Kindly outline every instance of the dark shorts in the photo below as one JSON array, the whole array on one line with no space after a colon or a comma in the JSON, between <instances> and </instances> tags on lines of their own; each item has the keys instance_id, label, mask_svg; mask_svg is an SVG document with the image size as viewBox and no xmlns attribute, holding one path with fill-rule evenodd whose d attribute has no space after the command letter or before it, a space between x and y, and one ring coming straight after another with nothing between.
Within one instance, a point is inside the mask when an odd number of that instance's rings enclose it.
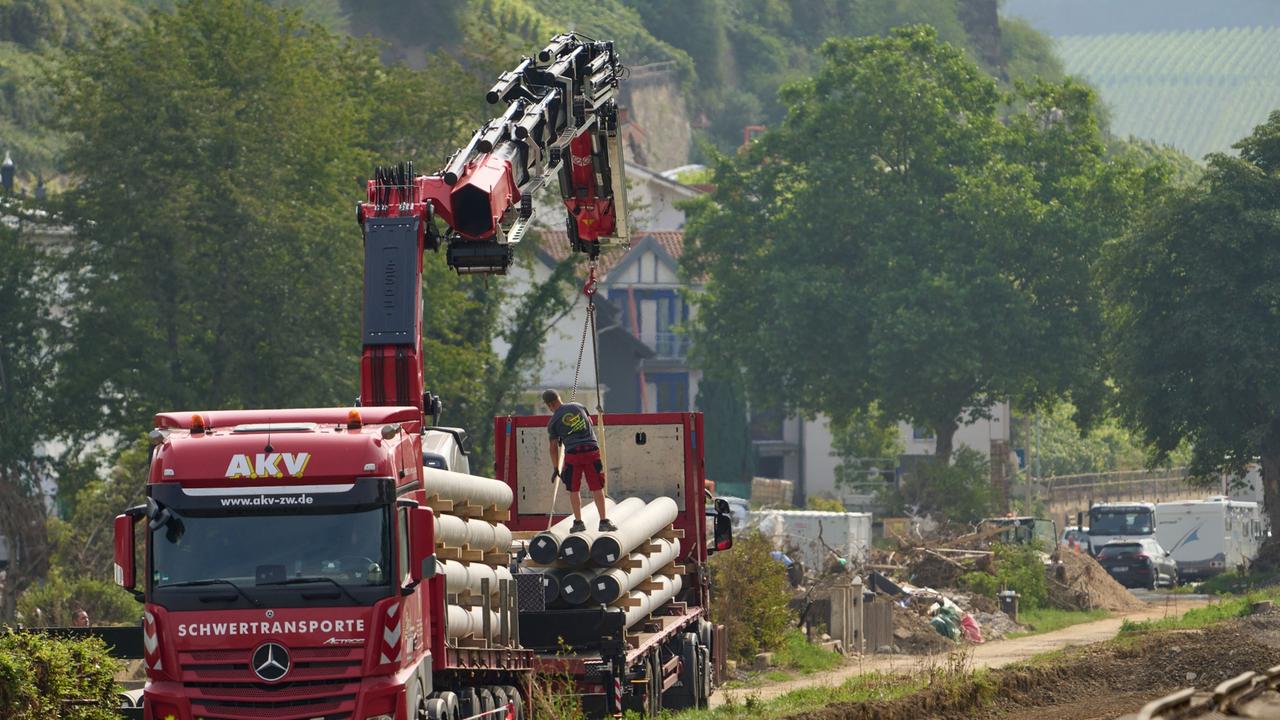
<instances>
[{"instance_id":1,"label":"dark shorts","mask_svg":"<svg viewBox=\"0 0 1280 720\"><path fill-rule=\"evenodd\" d=\"M581 483L581 477L585 475L587 487L593 491L603 490L604 484L604 471L598 447L593 447L589 449L575 451L571 450L565 453L566 472L562 473L562 479L569 492L579 492Z\"/></svg>"}]
</instances>

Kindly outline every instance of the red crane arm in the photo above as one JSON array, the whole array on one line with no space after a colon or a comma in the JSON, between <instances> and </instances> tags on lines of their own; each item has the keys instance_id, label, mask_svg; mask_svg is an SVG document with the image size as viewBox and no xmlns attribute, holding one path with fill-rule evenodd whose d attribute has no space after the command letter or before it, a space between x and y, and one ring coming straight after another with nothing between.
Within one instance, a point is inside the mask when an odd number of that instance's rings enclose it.
<instances>
[{"instance_id":1,"label":"red crane arm","mask_svg":"<svg viewBox=\"0 0 1280 720\"><path fill-rule=\"evenodd\" d=\"M566 210L566 226L573 249L595 258L604 246L628 243L624 165L618 130L617 91L623 71L611 42L598 42L573 34L560 34L538 53L503 74L486 96L489 104L506 103L506 111L481 127L436 175L415 175L411 163L377 170L356 213L365 241L364 348L361 365L361 403L368 405L412 405L432 413L431 400L423 398L421 281L423 253L445 244L448 265L461 274L504 274L512 262L513 246L522 240L533 216L533 194L555 175Z\"/></svg>"}]
</instances>

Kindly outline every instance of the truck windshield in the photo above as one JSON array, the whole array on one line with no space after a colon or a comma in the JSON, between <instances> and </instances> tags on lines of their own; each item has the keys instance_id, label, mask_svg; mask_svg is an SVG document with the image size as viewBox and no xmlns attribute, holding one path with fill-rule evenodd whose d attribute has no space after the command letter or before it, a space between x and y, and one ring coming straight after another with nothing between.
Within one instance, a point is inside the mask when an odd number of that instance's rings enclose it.
<instances>
[{"instance_id":1,"label":"truck windshield","mask_svg":"<svg viewBox=\"0 0 1280 720\"><path fill-rule=\"evenodd\" d=\"M1095 509L1090 512L1090 534L1095 536L1112 535L1149 535L1153 533L1152 511L1145 509L1132 508L1128 509Z\"/></svg>"},{"instance_id":2,"label":"truck windshield","mask_svg":"<svg viewBox=\"0 0 1280 720\"><path fill-rule=\"evenodd\" d=\"M209 580L231 581L255 600L270 592L269 600L276 605L292 596L345 593L347 598L373 599L385 595L392 577L391 548L386 507L357 511L312 512L304 514L256 514L234 515L187 514L172 508L174 520L153 532L151 545L153 552L152 588L158 592L181 587L196 588L205 593L221 593L227 589L199 583Z\"/></svg>"}]
</instances>

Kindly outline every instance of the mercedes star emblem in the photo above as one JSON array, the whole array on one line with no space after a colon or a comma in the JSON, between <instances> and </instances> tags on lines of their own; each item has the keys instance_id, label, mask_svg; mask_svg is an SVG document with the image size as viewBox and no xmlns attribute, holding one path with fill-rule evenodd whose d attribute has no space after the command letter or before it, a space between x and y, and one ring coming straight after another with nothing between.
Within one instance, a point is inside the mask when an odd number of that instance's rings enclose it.
<instances>
[{"instance_id":1,"label":"mercedes star emblem","mask_svg":"<svg viewBox=\"0 0 1280 720\"><path fill-rule=\"evenodd\" d=\"M283 678L290 669L290 658L288 652L282 645L272 642L268 642L258 647L253 653L251 661L255 674L263 680L269 682L274 682Z\"/></svg>"}]
</instances>

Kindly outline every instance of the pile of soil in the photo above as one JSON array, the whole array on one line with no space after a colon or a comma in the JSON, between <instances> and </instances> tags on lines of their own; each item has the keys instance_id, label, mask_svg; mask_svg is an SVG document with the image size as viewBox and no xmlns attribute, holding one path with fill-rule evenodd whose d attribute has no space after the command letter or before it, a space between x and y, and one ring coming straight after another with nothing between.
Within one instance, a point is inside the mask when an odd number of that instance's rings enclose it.
<instances>
[{"instance_id":1,"label":"pile of soil","mask_svg":"<svg viewBox=\"0 0 1280 720\"><path fill-rule=\"evenodd\" d=\"M1063 551L1058 554L1058 563L1054 566L1049 579L1049 600L1052 605L1065 609L1123 611L1142 609L1145 604L1112 578L1089 554Z\"/></svg>"},{"instance_id":2,"label":"pile of soil","mask_svg":"<svg viewBox=\"0 0 1280 720\"><path fill-rule=\"evenodd\" d=\"M1070 649L1050 661L995 670L976 679L968 675L935 670L927 689L897 700L834 704L819 710L793 716L788 720L990 720L1029 719L1080 720L1114 716L1134 710L1164 693L1193 685L1204 690L1248 670L1261 670L1274 663L1277 647L1257 640L1255 624L1262 623L1271 629L1280 630L1280 611L1224 624L1203 630L1160 633L1139 637L1133 643L1094 645Z\"/></svg>"}]
</instances>

